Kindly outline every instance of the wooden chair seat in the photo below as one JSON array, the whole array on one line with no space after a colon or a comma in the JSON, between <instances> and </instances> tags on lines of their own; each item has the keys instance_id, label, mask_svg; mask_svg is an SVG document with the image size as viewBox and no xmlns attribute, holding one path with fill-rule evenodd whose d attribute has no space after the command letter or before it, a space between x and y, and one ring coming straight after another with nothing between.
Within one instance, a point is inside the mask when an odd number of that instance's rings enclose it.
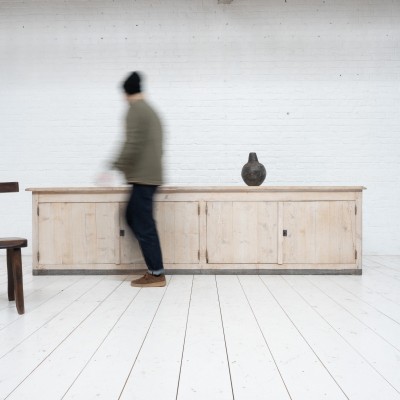
<instances>
[{"instance_id":1,"label":"wooden chair seat","mask_svg":"<svg viewBox=\"0 0 400 400\"><path fill-rule=\"evenodd\" d=\"M18 248L27 247L27 239L23 238L13 237L10 237L6 238L0 238L0 249Z\"/></svg>"}]
</instances>

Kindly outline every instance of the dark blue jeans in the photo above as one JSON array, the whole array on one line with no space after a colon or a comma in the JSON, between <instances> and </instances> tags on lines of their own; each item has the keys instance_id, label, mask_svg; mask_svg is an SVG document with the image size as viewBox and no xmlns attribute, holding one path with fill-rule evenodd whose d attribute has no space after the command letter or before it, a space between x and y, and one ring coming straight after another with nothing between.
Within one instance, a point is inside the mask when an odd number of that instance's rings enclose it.
<instances>
[{"instance_id":1,"label":"dark blue jeans","mask_svg":"<svg viewBox=\"0 0 400 400\"><path fill-rule=\"evenodd\" d=\"M161 248L158 234L155 222L153 216L153 198L158 186L137 184L132 184L132 190L126 211L126 219L128 224L138 241L145 261L148 268L149 273L157 275L164 274L164 269L163 265Z\"/></svg>"}]
</instances>

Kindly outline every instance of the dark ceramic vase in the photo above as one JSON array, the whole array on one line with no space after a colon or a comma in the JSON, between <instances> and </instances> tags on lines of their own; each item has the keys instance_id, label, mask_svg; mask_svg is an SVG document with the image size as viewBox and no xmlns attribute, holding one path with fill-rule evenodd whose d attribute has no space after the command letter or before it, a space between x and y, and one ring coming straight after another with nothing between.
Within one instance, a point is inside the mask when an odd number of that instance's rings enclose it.
<instances>
[{"instance_id":1,"label":"dark ceramic vase","mask_svg":"<svg viewBox=\"0 0 400 400\"><path fill-rule=\"evenodd\" d=\"M248 162L243 166L241 175L245 183L250 186L258 186L262 184L266 177L266 169L262 164L258 162L258 159L256 153L250 153Z\"/></svg>"}]
</instances>

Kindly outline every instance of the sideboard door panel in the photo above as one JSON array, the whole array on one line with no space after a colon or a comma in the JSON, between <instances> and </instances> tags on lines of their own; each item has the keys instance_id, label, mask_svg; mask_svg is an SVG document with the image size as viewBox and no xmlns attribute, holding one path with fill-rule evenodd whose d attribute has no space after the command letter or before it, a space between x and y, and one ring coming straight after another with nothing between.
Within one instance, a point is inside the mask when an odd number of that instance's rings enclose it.
<instances>
[{"instance_id":1,"label":"sideboard door panel","mask_svg":"<svg viewBox=\"0 0 400 400\"><path fill-rule=\"evenodd\" d=\"M170 202L166 201L158 202L156 200L154 214L160 239L164 264L199 264L199 221L198 202ZM125 212L126 204L120 204L120 227L124 231L124 235L121 239L121 263L125 264L138 263L144 264L144 261L137 240L134 238L125 222Z\"/></svg>"},{"instance_id":2,"label":"sideboard door panel","mask_svg":"<svg viewBox=\"0 0 400 400\"><path fill-rule=\"evenodd\" d=\"M257 263L261 264L272 263L278 263L277 238L278 202L242 202L238 201L232 202L219 202L215 201L207 203L207 245L208 263L238 263L242 264Z\"/></svg>"},{"instance_id":3,"label":"sideboard door panel","mask_svg":"<svg viewBox=\"0 0 400 400\"><path fill-rule=\"evenodd\" d=\"M129 227L126 222L126 218L125 216L127 203L119 203L120 210L120 214L119 218L120 222L120 256L121 264L145 264L139 245L136 239L131 232Z\"/></svg>"},{"instance_id":4,"label":"sideboard door panel","mask_svg":"<svg viewBox=\"0 0 400 400\"><path fill-rule=\"evenodd\" d=\"M283 239L283 263L303 263L320 264L324 263L345 264L355 263L356 228L355 219L355 201L301 201L297 202L283 202L283 228L287 235Z\"/></svg>"},{"instance_id":5,"label":"sideboard door panel","mask_svg":"<svg viewBox=\"0 0 400 400\"><path fill-rule=\"evenodd\" d=\"M42 203L40 207L39 220L39 244L40 264L60 265L97 264L113 264L119 262L118 216L119 212L117 204L109 203Z\"/></svg>"},{"instance_id":6,"label":"sideboard door panel","mask_svg":"<svg viewBox=\"0 0 400 400\"><path fill-rule=\"evenodd\" d=\"M199 232L199 202L162 202L156 202L155 211L155 217L160 238L163 255L163 261L167 264L199 264L199 245L200 241Z\"/></svg>"}]
</instances>

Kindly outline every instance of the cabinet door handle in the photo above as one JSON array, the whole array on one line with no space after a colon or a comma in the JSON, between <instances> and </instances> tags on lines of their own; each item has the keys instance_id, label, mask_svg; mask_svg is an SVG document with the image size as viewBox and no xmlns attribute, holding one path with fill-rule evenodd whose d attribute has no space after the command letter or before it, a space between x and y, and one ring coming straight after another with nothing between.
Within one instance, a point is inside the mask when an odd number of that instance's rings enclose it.
<instances>
[{"instance_id":1,"label":"cabinet door handle","mask_svg":"<svg viewBox=\"0 0 400 400\"><path fill-rule=\"evenodd\" d=\"M285 236L286 238L287 234L287 230L283 230L283 236Z\"/></svg>"}]
</instances>

